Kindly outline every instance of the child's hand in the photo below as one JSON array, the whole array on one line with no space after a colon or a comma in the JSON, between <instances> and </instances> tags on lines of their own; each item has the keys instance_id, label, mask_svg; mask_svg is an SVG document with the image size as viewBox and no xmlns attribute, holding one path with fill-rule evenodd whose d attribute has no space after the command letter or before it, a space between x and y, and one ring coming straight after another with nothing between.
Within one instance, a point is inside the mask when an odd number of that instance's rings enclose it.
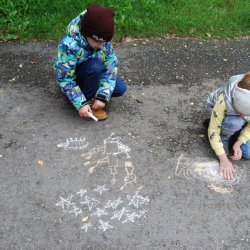
<instances>
[{"instance_id":1,"label":"child's hand","mask_svg":"<svg viewBox=\"0 0 250 250\"><path fill-rule=\"evenodd\" d=\"M233 178L233 174L234 170L233 166L229 159L227 158L226 154L224 154L219 156L220 162L220 175L224 177L224 178L229 180Z\"/></svg>"},{"instance_id":2,"label":"child's hand","mask_svg":"<svg viewBox=\"0 0 250 250\"><path fill-rule=\"evenodd\" d=\"M92 113L91 107L89 105L85 105L79 109L79 113L80 117L89 117L88 112Z\"/></svg>"},{"instance_id":3,"label":"child's hand","mask_svg":"<svg viewBox=\"0 0 250 250\"><path fill-rule=\"evenodd\" d=\"M105 107L105 103L99 100L95 100L93 106L91 107L95 110L99 110Z\"/></svg>"},{"instance_id":4,"label":"child's hand","mask_svg":"<svg viewBox=\"0 0 250 250\"><path fill-rule=\"evenodd\" d=\"M243 143L239 140L237 140L234 145L233 147L234 155L232 156L231 157L232 160L238 160L242 158L242 151L240 147L242 144Z\"/></svg>"}]
</instances>

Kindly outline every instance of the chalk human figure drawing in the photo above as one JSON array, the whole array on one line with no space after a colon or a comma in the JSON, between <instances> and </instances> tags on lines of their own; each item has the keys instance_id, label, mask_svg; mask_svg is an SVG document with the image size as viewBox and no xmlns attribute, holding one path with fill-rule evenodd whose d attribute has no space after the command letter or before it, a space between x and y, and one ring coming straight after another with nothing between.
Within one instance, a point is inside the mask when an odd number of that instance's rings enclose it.
<instances>
[{"instance_id":1,"label":"chalk human figure drawing","mask_svg":"<svg viewBox=\"0 0 250 250\"><path fill-rule=\"evenodd\" d=\"M205 158L190 159L187 155L182 154L178 157L175 172L175 176L183 176L188 180L192 180L199 179L208 183L208 188L217 192L224 193L231 193L233 190L233 186L237 185L244 177L242 172L238 166L234 166L235 170L234 178L230 180L226 180L223 176L220 175L219 170L219 163L218 161Z\"/></svg>"},{"instance_id":2,"label":"chalk human figure drawing","mask_svg":"<svg viewBox=\"0 0 250 250\"><path fill-rule=\"evenodd\" d=\"M104 140L103 146L99 147L96 147L81 155L85 159L84 166L89 167L88 171L91 175L95 170L95 169L103 166L108 168L111 176L111 184L116 184L117 178L116 178L119 171L118 169L123 165L126 175L123 180L124 180L124 184L122 185L120 189L124 189L127 184L136 182L136 176L134 173L134 167L132 163L129 159L130 159L130 154L129 156L130 148L122 143L120 137L115 136L112 132L111 136Z\"/></svg>"}]
</instances>

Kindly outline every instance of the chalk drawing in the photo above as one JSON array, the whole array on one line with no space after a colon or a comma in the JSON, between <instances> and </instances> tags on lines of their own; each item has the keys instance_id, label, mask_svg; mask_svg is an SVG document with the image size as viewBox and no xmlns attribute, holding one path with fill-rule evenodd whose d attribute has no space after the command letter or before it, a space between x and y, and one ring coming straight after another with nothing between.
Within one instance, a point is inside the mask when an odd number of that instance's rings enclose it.
<instances>
[{"instance_id":1,"label":"chalk drawing","mask_svg":"<svg viewBox=\"0 0 250 250\"><path fill-rule=\"evenodd\" d=\"M119 221L120 221L123 215L128 213L130 211L128 210L124 207L120 210L116 211L113 212L113 217L112 215L111 220L116 219Z\"/></svg>"},{"instance_id":2,"label":"chalk drawing","mask_svg":"<svg viewBox=\"0 0 250 250\"><path fill-rule=\"evenodd\" d=\"M125 162L126 177L125 175L124 180L124 185L119 189L122 190L124 189L125 186L126 188L127 184L131 183L136 182L136 175L132 172L134 172L134 167L131 161L127 162Z\"/></svg>"},{"instance_id":3,"label":"chalk drawing","mask_svg":"<svg viewBox=\"0 0 250 250\"><path fill-rule=\"evenodd\" d=\"M102 230L104 232L109 229L112 229L114 227L112 226L107 222L103 222L102 220L99 220L100 224L100 226L98 228Z\"/></svg>"},{"instance_id":4,"label":"chalk drawing","mask_svg":"<svg viewBox=\"0 0 250 250\"><path fill-rule=\"evenodd\" d=\"M84 198L85 199L84 201L80 201L81 204L85 204L87 205L89 210L91 211L93 207L97 207L100 202L100 201L94 198L95 197L90 197L86 195Z\"/></svg>"},{"instance_id":5,"label":"chalk drawing","mask_svg":"<svg viewBox=\"0 0 250 250\"><path fill-rule=\"evenodd\" d=\"M106 209L97 208L97 210L93 213L90 215L97 215L95 216L100 217L104 215L108 215L108 213L104 210Z\"/></svg>"},{"instance_id":6,"label":"chalk drawing","mask_svg":"<svg viewBox=\"0 0 250 250\"><path fill-rule=\"evenodd\" d=\"M139 191L136 191L135 195L131 196L129 195L126 197L130 200L128 205L131 205L137 208L142 207L144 205L148 205L149 201L149 198L147 197L141 197L143 196L139 195Z\"/></svg>"},{"instance_id":7,"label":"chalk drawing","mask_svg":"<svg viewBox=\"0 0 250 250\"><path fill-rule=\"evenodd\" d=\"M87 232L89 227L90 227L93 225L89 222L85 223L81 228L83 231L84 229L86 233Z\"/></svg>"},{"instance_id":8,"label":"chalk drawing","mask_svg":"<svg viewBox=\"0 0 250 250\"><path fill-rule=\"evenodd\" d=\"M64 199L64 198L60 196L60 200L57 204L56 202L56 206L58 206L62 208L64 213L66 213L71 205L73 205L76 203L71 203L71 202L73 195L70 195L68 198Z\"/></svg>"},{"instance_id":9,"label":"chalk drawing","mask_svg":"<svg viewBox=\"0 0 250 250\"><path fill-rule=\"evenodd\" d=\"M125 223L136 223L140 219L146 219L147 213L145 207L149 205L149 198L140 194L139 195L139 191L133 191L131 195L125 193L120 195L114 199L107 199L106 195L100 195L95 189L99 190L100 187L105 188L106 193L111 187L106 184L102 185L99 185L91 190L90 191L84 188L81 189L73 195L72 194L66 198L60 197L60 201L56 203L57 207L61 208L64 213L68 213L70 215L76 215L71 217L78 219L79 226L82 231L86 233L90 231L99 231L105 232L117 228L117 226L122 225ZM109 223L112 221L114 223Z\"/></svg>"},{"instance_id":10,"label":"chalk drawing","mask_svg":"<svg viewBox=\"0 0 250 250\"><path fill-rule=\"evenodd\" d=\"M87 193L87 190L84 189L80 189L80 191L75 194L79 194L81 198L82 197Z\"/></svg>"},{"instance_id":11,"label":"chalk drawing","mask_svg":"<svg viewBox=\"0 0 250 250\"><path fill-rule=\"evenodd\" d=\"M96 189L93 190L99 193L100 194L101 194L105 191L109 191L108 190L105 186L107 185L103 185L101 186L100 184L99 187L98 185Z\"/></svg>"},{"instance_id":12,"label":"chalk drawing","mask_svg":"<svg viewBox=\"0 0 250 250\"><path fill-rule=\"evenodd\" d=\"M103 167L107 167L111 176L111 184L116 184L117 180L117 176L122 169L124 169L127 175L123 178L124 184L119 188L122 190L129 184L136 183L137 179L134 171L134 167L132 161L127 161L130 157L129 153L131 149L120 141L121 139L112 132L111 136L104 140L103 146L99 147L95 147L87 152L81 155L85 159L84 166L89 167L88 171L91 175L97 168ZM124 167L122 167L124 163Z\"/></svg>"},{"instance_id":13,"label":"chalk drawing","mask_svg":"<svg viewBox=\"0 0 250 250\"><path fill-rule=\"evenodd\" d=\"M113 200L109 200L106 205L105 208L110 208L110 206L113 210L117 209L118 206L124 202L122 201L120 195L119 198L115 200L111 201Z\"/></svg>"},{"instance_id":14,"label":"chalk drawing","mask_svg":"<svg viewBox=\"0 0 250 250\"><path fill-rule=\"evenodd\" d=\"M67 149L80 150L84 149L88 146L88 142L85 141L85 138L69 138L68 140L67 138L65 143L61 143L57 145L57 147Z\"/></svg>"},{"instance_id":15,"label":"chalk drawing","mask_svg":"<svg viewBox=\"0 0 250 250\"><path fill-rule=\"evenodd\" d=\"M231 186L237 185L240 181L244 179L244 175L238 166L234 166L235 171L233 179L228 180L221 176L219 170L220 166L218 161L213 160L206 158L199 158L190 160L188 156L182 153L178 158L175 173L176 176L180 176L182 174L188 180L193 179L191 180L199 179L208 183L208 187L212 190L222 193L229 193L233 191L233 187Z\"/></svg>"},{"instance_id":16,"label":"chalk drawing","mask_svg":"<svg viewBox=\"0 0 250 250\"><path fill-rule=\"evenodd\" d=\"M74 205L73 204L73 209L68 212L69 213L74 213L76 217L77 216L82 214L82 210Z\"/></svg>"}]
</instances>

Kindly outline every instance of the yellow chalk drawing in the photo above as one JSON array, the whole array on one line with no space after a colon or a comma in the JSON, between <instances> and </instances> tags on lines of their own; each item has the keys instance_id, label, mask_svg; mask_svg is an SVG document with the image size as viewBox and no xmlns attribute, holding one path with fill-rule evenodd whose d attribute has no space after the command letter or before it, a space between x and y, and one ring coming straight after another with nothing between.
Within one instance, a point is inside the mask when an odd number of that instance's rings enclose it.
<instances>
[{"instance_id":1,"label":"yellow chalk drawing","mask_svg":"<svg viewBox=\"0 0 250 250\"><path fill-rule=\"evenodd\" d=\"M131 161L127 162L125 162L125 169L127 174L126 175L124 178L124 185L119 189L121 190L125 189L123 188L127 186L127 184L135 182L134 183L136 182L136 178L137 178L135 174L133 173L134 171L134 167Z\"/></svg>"}]
</instances>

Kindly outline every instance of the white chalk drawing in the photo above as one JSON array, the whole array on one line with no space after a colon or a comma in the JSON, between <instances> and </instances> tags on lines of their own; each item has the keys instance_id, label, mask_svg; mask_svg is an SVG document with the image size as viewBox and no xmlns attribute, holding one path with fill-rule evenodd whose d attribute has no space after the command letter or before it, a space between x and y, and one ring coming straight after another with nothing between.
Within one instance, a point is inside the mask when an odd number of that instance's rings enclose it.
<instances>
[{"instance_id":1,"label":"white chalk drawing","mask_svg":"<svg viewBox=\"0 0 250 250\"><path fill-rule=\"evenodd\" d=\"M115 200L111 201L113 200L109 200L106 205L105 208L110 208L110 206L113 210L117 209L118 206L124 202L122 201L120 195L119 198Z\"/></svg>"},{"instance_id":2,"label":"white chalk drawing","mask_svg":"<svg viewBox=\"0 0 250 250\"><path fill-rule=\"evenodd\" d=\"M88 209L91 211L93 207L97 207L99 204L101 202L93 197L90 197L86 195L84 198L85 199L84 201L80 201L80 204L83 204L87 205Z\"/></svg>"},{"instance_id":3,"label":"white chalk drawing","mask_svg":"<svg viewBox=\"0 0 250 250\"><path fill-rule=\"evenodd\" d=\"M80 189L80 191L75 194L79 194L81 198L82 197L87 193L87 190L85 189Z\"/></svg>"},{"instance_id":4,"label":"white chalk drawing","mask_svg":"<svg viewBox=\"0 0 250 250\"><path fill-rule=\"evenodd\" d=\"M89 222L86 223L82 226L81 227L82 230L86 230L84 231L87 232L89 227L90 227L93 225Z\"/></svg>"},{"instance_id":5,"label":"white chalk drawing","mask_svg":"<svg viewBox=\"0 0 250 250\"><path fill-rule=\"evenodd\" d=\"M101 186L100 184L99 187L98 185L96 189L93 190L99 193L100 194L101 194L105 191L109 191L108 190L105 186L107 185L103 185Z\"/></svg>"},{"instance_id":6,"label":"white chalk drawing","mask_svg":"<svg viewBox=\"0 0 250 250\"><path fill-rule=\"evenodd\" d=\"M57 147L66 149L79 150L85 149L88 145L88 142L84 139L86 138L69 138L68 140L67 138L65 143L61 143L57 145Z\"/></svg>"},{"instance_id":7,"label":"white chalk drawing","mask_svg":"<svg viewBox=\"0 0 250 250\"><path fill-rule=\"evenodd\" d=\"M178 176L183 175L186 179L191 180L199 179L199 180L207 182L210 189L221 193L229 193L233 191L233 186L238 184L242 180L244 179L244 175L238 166L234 166L235 169L234 178L230 180L226 180L223 176L220 175L219 170L219 162L211 159L205 158L190 159L187 155L181 154L178 158L176 167L175 171L175 175Z\"/></svg>"},{"instance_id":8,"label":"white chalk drawing","mask_svg":"<svg viewBox=\"0 0 250 250\"><path fill-rule=\"evenodd\" d=\"M111 220L116 219L119 221L120 221L123 215L128 213L130 211L128 210L124 207L120 210L116 211L113 212L113 217L112 215Z\"/></svg>"},{"instance_id":9,"label":"white chalk drawing","mask_svg":"<svg viewBox=\"0 0 250 250\"><path fill-rule=\"evenodd\" d=\"M97 210L93 213L90 215L97 215L95 216L100 217L104 215L108 215L108 213L104 210L106 209L97 208Z\"/></svg>"},{"instance_id":10,"label":"white chalk drawing","mask_svg":"<svg viewBox=\"0 0 250 250\"><path fill-rule=\"evenodd\" d=\"M145 196L140 195L138 190L134 192L130 195L124 194L119 196L112 200L106 200L105 196L100 196L98 192L94 191L100 187L106 187L107 184L103 185L99 185L95 188L90 191L86 189L80 189L80 191L75 193L75 196L71 194L68 198L64 198L59 195L60 201L56 203L56 206L62 209L63 212L72 215L76 215L72 218L78 218L78 222L82 231L85 232L100 230L104 232L111 230L115 228L121 223L121 225L125 223L136 223L137 220L142 219L146 219L147 213L145 207L149 205L149 198ZM98 199L94 196L98 196ZM108 186L106 189L109 190ZM113 222L110 224L111 220Z\"/></svg>"},{"instance_id":11,"label":"white chalk drawing","mask_svg":"<svg viewBox=\"0 0 250 250\"><path fill-rule=\"evenodd\" d=\"M137 208L142 207L145 205L148 205L149 201L149 198L147 197L141 197L143 196L139 195L139 191L136 191L135 195L132 196L128 195L127 197L129 200L129 204L127 205L131 205Z\"/></svg>"},{"instance_id":12,"label":"white chalk drawing","mask_svg":"<svg viewBox=\"0 0 250 250\"><path fill-rule=\"evenodd\" d=\"M74 205L73 204L73 209L68 211L68 213L74 213L76 217L77 216L82 214L82 209L79 208Z\"/></svg>"},{"instance_id":13,"label":"white chalk drawing","mask_svg":"<svg viewBox=\"0 0 250 250\"><path fill-rule=\"evenodd\" d=\"M60 200L57 204L56 202L56 206L58 206L62 208L64 213L66 213L71 205L73 205L76 203L71 203L71 202L73 195L70 195L68 198L64 199L64 198L60 196Z\"/></svg>"},{"instance_id":14,"label":"white chalk drawing","mask_svg":"<svg viewBox=\"0 0 250 250\"><path fill-rule=\"evenodd\" d=\"M122 170L126 172L126 176L123 178L124 182L120 189L122 190L129 184L136 183L137 179L134 171L134 167L132 162L127 160L130 159L129 151L130 153L130 148L122 143L120 137L115 136L112 132L111 136L104 140L103 146L99 147L95 147L82 155L85 161L83 166L89 167L88 171L91 175L97 168L103 167L107 167L111 176L111 184L116 184L117 180L117 176Z\"/></svg>"},{"instance_id":15,"label":"white chalk drawing","mask_svg":"<svg viewBox=\"0 0 250 250\"><path fill-rule=\"evenodd\" d=\"M114 227L112 226L107 222L103 222L102 220L99 220L100 224L100 226L98 228L102 230L104 232L109 229L112 229Z\"/></svg>"}]
</instances>

